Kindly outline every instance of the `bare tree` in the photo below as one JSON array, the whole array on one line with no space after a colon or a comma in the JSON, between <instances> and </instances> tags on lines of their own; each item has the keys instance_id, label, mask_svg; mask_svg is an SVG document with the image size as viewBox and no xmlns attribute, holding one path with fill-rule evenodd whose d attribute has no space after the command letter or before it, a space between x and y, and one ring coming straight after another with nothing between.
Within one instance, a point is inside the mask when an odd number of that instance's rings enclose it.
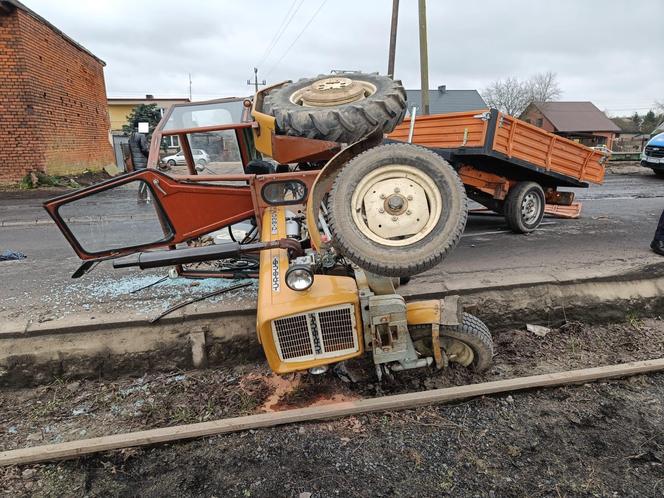
<instances>
[{"instance_id":1,"label":"bare tree","mask_svg":"<svg viewBox=\"0 0 664 498\"><path fill-rule=\"evenodd\" d=\"M530 93L530 102L543 102L554 101L561 97L562 92L558 84L556 73L549 71L545 73L539 73L531 77L526 83Z\"/></svg>"},{"instance_id":2,"label":"bare tree","mask_svg":"<svg viewBox=\"0 0 664 498\"><path fill-rule=\"evenodd\" d=\"M510 115L519 115L527 106L530 102L530 96L529 91L525 84L516 78L509 77L504 80L499 80L495 81L488 87L482 91L482 96L488 105Z\"/></svg>"},{"instance_id":3,"label":"bare tree","mask_svg":"<svg viewBox=\"0 0 664 498\"><path fill-rule=\"evenodd\" d=\"M655 107L658 111L660 124L664 125L664 101L656 101L655 103Z\"/></svg>"},{"instance_id":4,"label":"bare tree","mask_svg":"<svg viewBox=\"0 0 664 498\"><path fill-rule=\"evenodd\" d=\"M558 84L556 74L550 71L545 73L539 73L524 81L519 80L513 77L495 81L482 91L482 96L488 105L510 115L519 116L531 102L543 102L555 100L561 96L562 92Z\"/></svg>"}]
</instances>

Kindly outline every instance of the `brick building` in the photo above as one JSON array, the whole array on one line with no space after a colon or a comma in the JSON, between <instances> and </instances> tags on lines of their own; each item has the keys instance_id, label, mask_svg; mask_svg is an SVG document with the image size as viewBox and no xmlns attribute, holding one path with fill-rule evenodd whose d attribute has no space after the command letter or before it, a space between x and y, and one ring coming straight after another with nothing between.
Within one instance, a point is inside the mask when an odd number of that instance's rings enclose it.
<instances>
[{"instance_id":1,"label":"brick building","mask_svg":"<svg viewBox=\"0 0 664 498\"><path fill-rule=\"evenodd\" d=\"M110 127L103 71L105 63L40 16L16 0L0 0L0 183L16 182L29 172L39 170L53 175L74 173L89 169L100 169L114 161L109 134Z\"/></svg>"}]
</instances>

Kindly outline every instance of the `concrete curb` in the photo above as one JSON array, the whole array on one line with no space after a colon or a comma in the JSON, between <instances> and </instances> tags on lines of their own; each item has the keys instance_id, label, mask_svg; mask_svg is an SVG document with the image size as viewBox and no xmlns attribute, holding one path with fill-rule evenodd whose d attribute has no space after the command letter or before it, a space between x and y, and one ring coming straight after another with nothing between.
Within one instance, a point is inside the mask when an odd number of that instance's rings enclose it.
<instances>
[{"instance_id":1,"label":"concrete curb","mask_svg":"<svg viewBox=\"0 0 664 498\"><path fill-rule=\"evenodd\" d=\"M44 383L56 377L112 377L120 374L207 366L263 357L255 332L255 311L251 305L239 310L236 305L232 310L181 313L162 319L157 325L116 316L91 320L88 316L70 320L66 325L47 322L42 323L4 324L0 329L0 386L17 386ZM664 265L654 265L620 275L564 280L552 279L493 286L425 292L405 296L408 300L440 298L447 294L460 294L467 310L479 316L495 331L528 323L555 325L567 320L577 320L590 323L625 320L631 314L642 317L664 314Z\"/></svg>"}]
</instances>

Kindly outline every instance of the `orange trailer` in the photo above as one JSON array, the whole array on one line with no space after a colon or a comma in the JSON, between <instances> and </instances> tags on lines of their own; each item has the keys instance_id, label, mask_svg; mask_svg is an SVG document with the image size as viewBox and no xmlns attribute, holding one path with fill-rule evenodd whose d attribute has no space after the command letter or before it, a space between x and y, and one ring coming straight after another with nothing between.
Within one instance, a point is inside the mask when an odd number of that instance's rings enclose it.
<instances>
[{"instance_id":1,"label":"orange trailer","mask_svg":"<svg viewBox=\"0 0 664 498\"><path fill-rule=\"evenodd\" d=\"M588 187L590 183L601 184L604 177L604 164L610 155L605 151L591 148L551 133L494 109L415 117L415 123L407 119L387 137L393 141L408 141L410 134L411 142L431 149L441 155L456 169L466 188L469 197L490 209L504 215L510 228L516 232L526 233L536 229L545 213L561 217L578 217L582 205L574 200L574 192L560 192L557 187Z\"/></svg>"}]
</instances>

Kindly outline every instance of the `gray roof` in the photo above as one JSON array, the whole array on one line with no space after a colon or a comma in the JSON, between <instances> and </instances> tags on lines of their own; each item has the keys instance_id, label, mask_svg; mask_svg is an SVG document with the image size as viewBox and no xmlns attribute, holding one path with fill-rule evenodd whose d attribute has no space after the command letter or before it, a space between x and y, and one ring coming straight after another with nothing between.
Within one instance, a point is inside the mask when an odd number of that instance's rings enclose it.
<instances>
[{"instance_id":1,"label":"gray roof","mask_svg":"<svg viewBox=\"0 0 664 498\"><path fill-rule=\"evenodd\" d=\"M447 90L431 89L429 93L430 114L440 114L485 109L489 107L476 90ZM407 102L409 113L414 105L418 108L418 113L421 112L421 90L406 90L407 94Z\"/></svg>"}]
</instances>

